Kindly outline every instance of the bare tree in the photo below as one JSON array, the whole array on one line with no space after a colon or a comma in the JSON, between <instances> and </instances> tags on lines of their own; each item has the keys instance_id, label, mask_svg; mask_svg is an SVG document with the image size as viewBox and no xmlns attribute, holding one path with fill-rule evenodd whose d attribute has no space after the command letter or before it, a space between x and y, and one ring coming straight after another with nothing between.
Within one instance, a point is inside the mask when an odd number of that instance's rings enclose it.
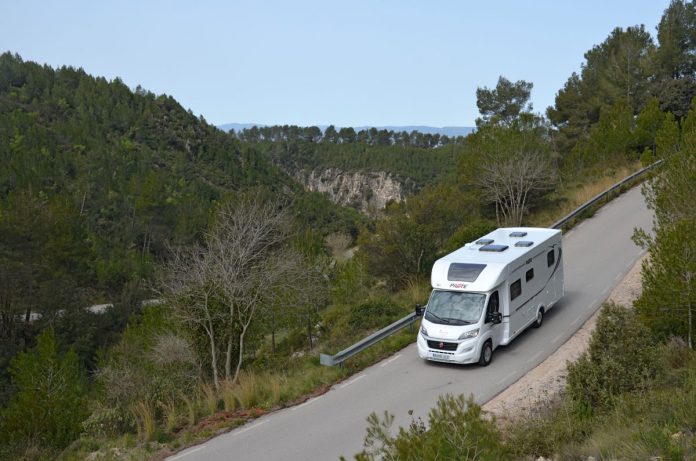
<instances>
[{"instance_id":1,"label":"bare tree","mask_svg":"<svg viewBox=\"0 0 696 461\"><path fill-rule=\"evenodd\" d=\"M301 294L310 284L313 274L303 274L307 267L301 255L288 244L292 222L290 215L279 202L265 200L258 194L242 196L220 207L213 225L205 237L205 245L173 252L171 260L166 264L159 282L160 292L172 307L175 313L184 323L205 331L210 347L210 362L215 386L219 387L218 354L224 355L224 377L233 383L237 381L243 362L248 331L261 310L268 312L267 306L275 306L283 302L300 303ZM305 295L301 302L303 306L308 302Z\"/></svg>"},{"instance_id":2,"label":"bare tree","mask_svg":"<svg viewBox=\"0 0 696 461\"><path fill-rule=\"evenodd\" d=\"M223 206L218 212L217 220L207 237L208 249L221 300L226 310L227 342L225 364L225 376L233 382L237 380L243 361L246 334L260 306L271 301L283 287L283 278L293 268L293 258L289 257L285 248L291 225L290 216L277 201L265 201L258 195L249 195ZM235 345L237 358L234 373L232 369Z\"/></svg>"},{"instance_id":3,"label":"bare tree","mask_svg":"<svg viewBox=\"0 0 696 461\"><path fill-rule=\"evenodd\" d=\"M210 366L215 387L219 389L218 360L218 341L224 323L225 317L215 300L218 289L211 265L207 248L196 245L189 248L184 248L171 251L171 257L161 270L157 280L157 285L156 289L177 318L185 324L196 328L201 327L206 334L210 349Z\"/></svg>"},{"instance_id":4,"label":"bare tree","mask_svg":"<svg viewBox=\"0 0 696 461\"><path fill-rule=\"evenodd\" d=\"M495 204L496 216L499 225L503 224L517 226L521 225L531 199L535 194L553 188L555 170L550 151L550 146L545 134L545 128L539 118L528 114L523 114L518 122L509 127L488 125L481 128L471 139L469 154L463 163L464 180L479 190L484 201Z\"/></svg>"}]
</instances>

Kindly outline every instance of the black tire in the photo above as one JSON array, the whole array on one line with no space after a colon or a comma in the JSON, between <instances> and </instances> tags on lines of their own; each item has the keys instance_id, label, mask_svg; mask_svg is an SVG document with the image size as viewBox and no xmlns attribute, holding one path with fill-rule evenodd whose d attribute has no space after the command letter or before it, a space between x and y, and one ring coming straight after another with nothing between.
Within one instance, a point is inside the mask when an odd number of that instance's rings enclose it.
<instances>
[{"instance_id":1,"label":"black tire","mask_svg":"<svg viewBox=\"0 0 696 461\"><path fill-rule=\"evenodd\" d=\"M493 355L493 351L492 344L491 340L487 340L484 344L482 348L480 358L478 363L482 366L487 366L491 363Z\"/></svg>"},{"instance_id":2,"label":"black tire","mask_svg":"<svg viewBox=\"0 0 696 461\"><path fill-rule=\"evenodd\" d=\"M544 307L540 308L537 314L537 317L533 325L534 328L538 328L542 326L543 322L544 311Z\"/></svg>"}]
</instances>

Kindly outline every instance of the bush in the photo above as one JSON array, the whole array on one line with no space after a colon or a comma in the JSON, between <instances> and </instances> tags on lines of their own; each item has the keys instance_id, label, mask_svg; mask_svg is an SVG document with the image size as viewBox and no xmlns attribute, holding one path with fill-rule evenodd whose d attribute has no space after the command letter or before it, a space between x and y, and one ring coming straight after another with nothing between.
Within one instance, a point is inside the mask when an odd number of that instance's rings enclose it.
<instances>
[{"instance_id":1,"label":"bush","mask_svg":"<svg viewBox=\"0 0 696 461\"><path fill-rule=\"evenodd\" d=\"M575 363L569 364L568 369L567 389L569 396L582 410L590 412L594 409L605 409L611 406L614 400L623 393L645 386L647 380L655 376L658 370L657 352L649 330L637 320L634 312L616 304L605 304L599 317L596 329L591 338L589 348Z\"/></svg>"},{"instance_id":2,"label":"bush","mask_svg":"<svg viewBox=\"0 0 696 461\"><path fill-rule=\"evenodd\" d=\"M124 416L123 411L116 408L106 407L99 407L91 413L91 414L86 420L82 422L82 429L84 435L97 438L106 437L114 437L126 431L130 430L129 419Z\"/></svg>"},{"instance_id":3,"label":"bush","mask_svg":"<svg viewBox=\"0 0 696 461\"><path fill-rule=\"evenodd\" d=\"M386 299L365 302L351 310L348 321L352 331L370 330L377 328L382 328L397 319L399 315L403 314L403 310L393 303Z\"/></svg>"},{"instance_id":4,"label":"bush","mask_svg":"<svg viewBox=\"0 0 696 461\"><path fill-rule=\"evenodd\" d=\"M417 460L421 461L432 460L494 460L507 459L509 454L503 444L500 433L494 421L483 417L481 408L473 400L473 396L466 399L461 395L457 397L447 394L439 397L436 407L428 415L428 430L422 419L413 420L407 430L400 426L397 437L392 436L391 429L394 417L386 412L382 421L373 412L368 419L369 425L365 442L365 450L356 456L356 460L367 461L382 459Z\"/></svg>"},{"instance_id":5,"label":"bush","mask_svg":"<svg viewBox=\"0 0 696 461\"><path fill-rule=\"evenodd\" d=\"M61 355L52 329L47 329L38 338L37 346L33 349L19 354L11 363L10 372L18 390L0 420L0 445L13 443L18 446L62 449L79 436L82 421L86 418L85 403L85 389L77 355L73 350Z\"/></svg>"}]
</instances>

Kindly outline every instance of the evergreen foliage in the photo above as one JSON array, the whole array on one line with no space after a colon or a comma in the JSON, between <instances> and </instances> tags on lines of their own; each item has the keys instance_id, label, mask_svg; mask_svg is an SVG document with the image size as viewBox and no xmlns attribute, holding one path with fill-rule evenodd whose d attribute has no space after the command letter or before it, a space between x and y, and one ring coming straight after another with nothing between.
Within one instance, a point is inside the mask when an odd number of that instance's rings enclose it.
<instances>
[{"instance_id":1,"label":"evergreen foliage","mask_svg":"<svg viewBox=\"0 0 696 461\"><path fill-rule=\"evenodd\" d=\"M432 460L494 460L507 459L509 452L502 442L501 434L494 421L484 417L480 408L470 396L467 400L463 395L455 396L446 394L439 397L436 406L429 412L427 426L421 419L414 419L407 428L400 427L395 437L390 431L395 417L387 412L381 420L374 412L368 418L368 425L364 451L354 457L358 461L383 460L421 461Z\"/></svg>"},{"instance_id":2,"label":"evergreen foliage","mask_svg":"<svg viewBox=\"0 0 696 461\"><path fill-rule=\"evenodd\" d=\"M152 276L155 262L167 256L166 245L188 245L201 240L216 204L248 189L265 189L270 194L283 196L302 227L312 227L321 236L338 231L357 236L358 212L338 208L322 195L303 192L302 187L272 164L255 146L243 143L183 109L171 96L155 95L139 87L133 92L118 79L111 81L90 76L81 69L66 67L55 69L22 60L18 55L0 54L0 139L8 141L0 143L0 356L0 403L5 403L13 389L8 383L7 366L11 357L34 344L36 334L48 325L55 325L55 332L65 344L78 344L81 361L94 367L96 350L114 343L132 312L150 295L145 288ZM115 303L107 325L102 317L85 313L84 308L101 301Z\"/></svg>"},{"instance_id":3,"label":"evergreen foliage","mask_svg":"<svg viewBox=\"0 0 696 461\"><path fill-rule=\"evenodd\" d=\"M656 350L653 346L649 330L637 320L634 312L622 306L610 303L604 305L591 338L588 350L575 362L568 365L567 390L570 398L588 412L608 409L621 394L644 387L649 380L655 376L658 370Z\"/></svg>"},{"instance_id":4,"label":"evergreen foliage","mask_svg":"<svg viewBox=\"0 0 696 461\"><path fill-rule=\"evenodd\" d=\"M81 423L86 416L86 390L77 356L74 351L60 352L53 330L49 328L37 337L37 347L21 353L11 361L10 371L14 383L18 390L7 407L0 415L0 444L14 451L16 457L29 448L36 448L41 450L62 449L78 436L81 428Z\"/></svg>"}]
</instances>

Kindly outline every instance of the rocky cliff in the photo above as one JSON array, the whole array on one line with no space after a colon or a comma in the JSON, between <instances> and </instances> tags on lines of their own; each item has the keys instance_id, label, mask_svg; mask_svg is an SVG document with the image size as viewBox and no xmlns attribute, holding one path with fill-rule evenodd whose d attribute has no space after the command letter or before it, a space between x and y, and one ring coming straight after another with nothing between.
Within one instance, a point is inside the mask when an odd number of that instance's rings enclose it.
<instances>
[{"instance_id":1,"label":"rocky cliff","mask_svg":"<svg viewBox=\"0 0 696 461\"><path fill-rule=\"evenodd\" d=\"M415 182L409 179L404 180L385 172L347 172L333 168L322 170L300 170L294 173L294 177L308 190L326 193L334 203L353 207L364 213L372 215L385 208L389 201L401 201L408 195L412 194L415 189Z\"/></svg>"}]
</instances>

